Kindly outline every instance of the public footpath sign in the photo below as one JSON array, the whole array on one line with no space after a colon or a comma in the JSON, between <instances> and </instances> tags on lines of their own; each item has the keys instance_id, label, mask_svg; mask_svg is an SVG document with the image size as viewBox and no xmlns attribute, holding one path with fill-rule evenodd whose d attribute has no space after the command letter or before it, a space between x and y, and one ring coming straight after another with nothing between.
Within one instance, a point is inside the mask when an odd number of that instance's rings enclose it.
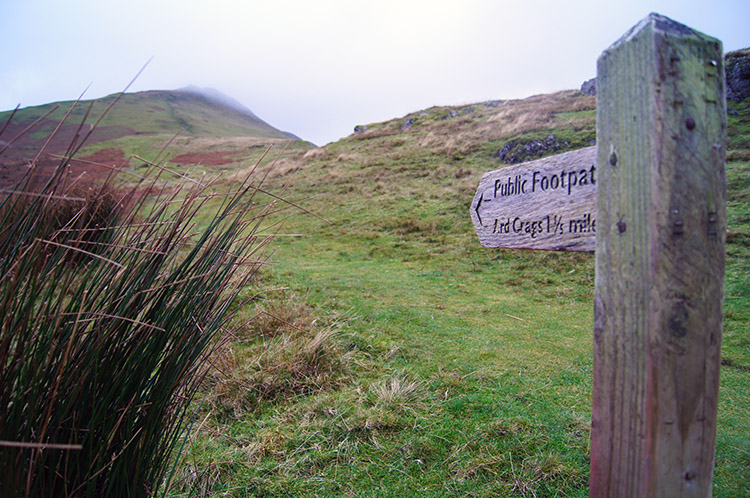
<instances>
[{"instance_id":1,"label":"public footpath sign","mask_svg":"<svg viewBox=\"0 0 750 498\"><path fill-rule=\"evenodd\" d=\"M484 176L469 210L482 245L493 247L596 251L594 318L590 497L710 497L712 493L723 311L726 226L726 186L725 169L726 115L724 58L721 42L658 14L650 14L600 55L597 66L597 143L594 155L587 149L494 171Z\"/></svg>"},{"instance_id":2,"label":"public footpath sign","mask_svg":"<svg viewBox=\"0 0 750 498\"><path fill-rule=\"evenodd\" d=\"M471 216L476 231L482 245L491 248L516 248L558 250L594 251L596 244L595 234L596 224L596 146L570 152L493 171L485 174L481 180L472 205Z\"/></svg>"}]
</instances>

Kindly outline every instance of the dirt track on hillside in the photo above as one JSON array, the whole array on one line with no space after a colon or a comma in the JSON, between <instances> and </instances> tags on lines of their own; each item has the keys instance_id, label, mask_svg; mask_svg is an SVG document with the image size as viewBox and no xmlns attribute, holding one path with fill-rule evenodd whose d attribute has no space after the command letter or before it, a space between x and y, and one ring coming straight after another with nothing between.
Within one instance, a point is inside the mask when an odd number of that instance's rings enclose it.
<instances>
[{"instance_id":1,"label":"dirt track on hillside","mask_svg":"<svg viewBox=\"0 0 750 498\"><path fill-rule=\"evenodd\" d=\"M234 162L237 152L214 152L210 153L189 153L176 156L170 159L170 162L178 164L198 164L206 166L217 166L227 164Z\"/></svg>"},{"instance_id":2,"label":"dirt track on hillside","mask_svg":"<svg viewBox=\"0 0 750 498\"><path fill-rule=\"evenodd\" d=\"M0 138L0 148L11 143L0 155L0 189L6 190L15 186L30 172L30 167L41 150L45 153L38 159L32 181L32 186L41 186L45 178L49 178L61 164L61 160L58 156L65 153L70 147L78 142L90 132L90 125L83 125L64 123L58 129L59 122L52 120L47 120L26 131L28 123L20 122L0 123L0 129L4 129ZM83 175L88 181L96 181L108 175L111 169L126 166L127 161L121 149L105 149L86 157L79 157L70 163L69 173L73 179ZM87 145L124 136L135 134L135 130L122 126L100 126L91 133L86 140Z\"/></svg>"},{"instance_id":3,"label":"dirt track on hillside","mask_svg":"<svg viewBox=\"0 0 750 498\"><path fill-rule=\"evenodd\" d=\"M123 151L117 148L101 149L93 155L73 158L67 166L68 181L78 180L88 183L94 183L101 182L116 170L127 166L127 159ZM0 162L0 189L6 191L19 185L30 172L31 161L17 161L10 162ZM50 178L60 166L63 161L60 156L49 154L37 163L30 182L30 189L35 190L41 187L46 179Z\"/></svg>"}]
</instances>

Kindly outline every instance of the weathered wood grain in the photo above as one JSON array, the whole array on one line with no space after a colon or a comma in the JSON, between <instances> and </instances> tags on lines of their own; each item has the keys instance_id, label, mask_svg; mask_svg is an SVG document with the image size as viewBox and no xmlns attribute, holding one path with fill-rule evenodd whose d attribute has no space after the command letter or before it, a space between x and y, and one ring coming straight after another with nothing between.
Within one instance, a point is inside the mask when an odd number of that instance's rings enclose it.
<instances>
[{"instance_id":1,"label":"weathered wood grain","mask_svg":"<svg viewBox=\"0 0 750 498\"><path fill-rule=\"evenodd\" d=\"M724 168L726 118L722 42L653 13L602 54L598 61L597 104L598 192L594 345L594 371L590 493L592 497L710 497L714 459L723 298L726 182Z\"/></svg>"},{"instance_id":2,"label":"weathered wood grain","mask_svg":"<svg viewBox=\"0 0 750 498\"><path fill-rule=\"evenodd\" d=\"M514 248L579 251L594 251L596 244L596 146L582 149L508 167L486 173L481 180L469 212L482 246L494 248Z\"/></svg>"}]
</instances>

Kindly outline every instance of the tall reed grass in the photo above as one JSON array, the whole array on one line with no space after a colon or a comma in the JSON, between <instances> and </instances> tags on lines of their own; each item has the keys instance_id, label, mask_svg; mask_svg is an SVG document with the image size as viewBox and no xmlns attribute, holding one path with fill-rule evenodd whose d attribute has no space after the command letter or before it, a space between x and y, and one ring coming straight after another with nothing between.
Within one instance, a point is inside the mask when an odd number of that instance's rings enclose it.
<instances>
[{"instance_id":1,"label":"tall reed grass","mask_svg":"<svg viewBox=\"0 0 750 498\"><path fill-rule=\"evenodd\" d=\"M205 186L195 185L155 196L148 194L156 183L125 192L115 186L114 175L99 185L87 185L84 197L67 172L74 145L51 176L36 192L23 188L33 183L29 179L0 199L0 492L1 496L46 497L153 496L167 493L181 438L189 422L188 407L206 370L206 358L217 344L240 290L263 264L268 237L259 236L258 228L278 197L259 203L259 187L251 174L241 187L218 202ZM195 216L218 204L208 222L198 230Z\"/></svg>"}]
</instances>

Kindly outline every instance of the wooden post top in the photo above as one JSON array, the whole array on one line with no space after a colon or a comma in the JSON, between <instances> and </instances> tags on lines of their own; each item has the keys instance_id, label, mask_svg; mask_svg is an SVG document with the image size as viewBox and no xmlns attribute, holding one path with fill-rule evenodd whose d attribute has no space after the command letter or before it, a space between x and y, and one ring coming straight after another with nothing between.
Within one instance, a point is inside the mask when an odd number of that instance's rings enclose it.
<instances>
[{"instance_id":1,"label":"wooden post top","mask_svg":"<svg viewBox=\"0 0 750 498\"><path fill-rule=\"evenodd\" d=\"M613 50L625 43L630 42L645 32L649 32L655 34L684 38L689 37L695 37L696 41L707 42L715 42L720 43L718 40L660 14L656 13L651 13L634 26L619 39L603 52L606 54L609 51Z\"/></svg>"}]
</instances>

